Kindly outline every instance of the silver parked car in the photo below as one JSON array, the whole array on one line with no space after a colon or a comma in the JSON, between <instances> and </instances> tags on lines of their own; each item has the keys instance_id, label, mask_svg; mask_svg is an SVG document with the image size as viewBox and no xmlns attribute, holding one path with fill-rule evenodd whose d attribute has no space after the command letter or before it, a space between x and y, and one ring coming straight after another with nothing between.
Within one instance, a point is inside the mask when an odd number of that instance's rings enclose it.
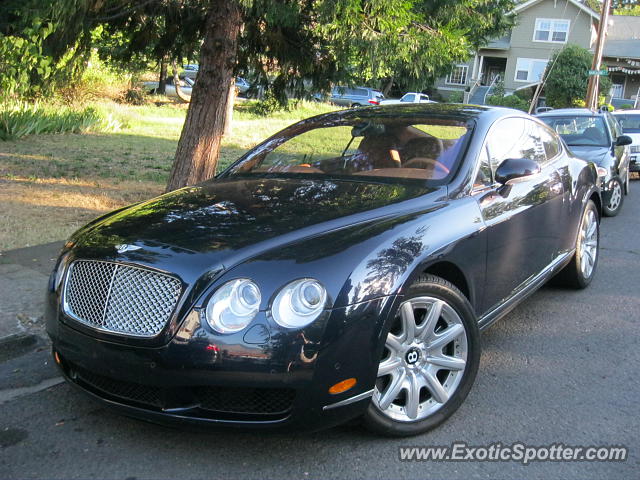
<instances>
[{"instance_id":1,"label":"silver parked car","mask_svg":"<svg viewBox=\"0 0 640 480\"><path fill-rule=\"evenodd\" d=\"M180 88L182 92L186 95L191 95L193 86L195 81L192 77L185 76L180 79ZM168 77L164 80L165 88L165 95L169 97L177 97L174 81L173 77ZM143 82L143 89L147 92L153 94L157 93L158 86L158 82Z\"/></svg>"},{"instance_id":2,"label":"silver parked car","mask_svg":"<svg viewBox=\"0 0 640 480\"><path fill-rule=\"evenodd\" d=\"M335 86L333 89L329 98L330 102L336 105L348 107L355 107L375 105L379 105L384 98L384 95L378 90L367 87L357 87Z\"/></svg>"}]
</instances>

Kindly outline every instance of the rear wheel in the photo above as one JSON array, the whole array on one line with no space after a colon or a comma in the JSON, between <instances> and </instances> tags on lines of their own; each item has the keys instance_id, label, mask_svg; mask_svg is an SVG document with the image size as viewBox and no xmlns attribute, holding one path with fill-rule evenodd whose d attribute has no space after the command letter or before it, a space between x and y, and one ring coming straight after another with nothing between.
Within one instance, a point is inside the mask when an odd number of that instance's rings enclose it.
<instances>
[{"instance_id":1,"label":"rear wheel","mask_svg":"<svg viewBox=\"0 0 640 480\"><path fill-rule=\"evenodd\" d=\"M575 253L570 263L557 275L555 283L572 288L582 289L588 286L591 282L596 271L599 253L599 225L597 209L593 201L589 201L583 213L578 233Z\"/></svg>"},{"instance_id":2,"label":"rear wheel","mask_svg":"<svg viewBox=\"0 0 640 480\"><path fill-rule=\"evenodd\" d=\"M395 436L407 436L423 433L439 425L455 412L467 396L476 376L480 354L480 342L477 322L471 306L462 293L450 283L436 276L427 275L420 278L408 291L405 300L400 306L386 339L384 351L380 362L372 401L364 417L364 426L378 433Z\"/></svg>"},{"instance_id":3,"label":"rear wheel","mask_svg":"<svg viewBox=\"0 0 640 480\"><path fill-rule=\"evenodd\" d=\"M610 181L610 185L611 195L608 204L603 208L603 212L606 216L611 217L616 216L620 211L624 200L623 191L623 186L621 181L619 178L615 178Z\"/></svg>"}]
</instances>

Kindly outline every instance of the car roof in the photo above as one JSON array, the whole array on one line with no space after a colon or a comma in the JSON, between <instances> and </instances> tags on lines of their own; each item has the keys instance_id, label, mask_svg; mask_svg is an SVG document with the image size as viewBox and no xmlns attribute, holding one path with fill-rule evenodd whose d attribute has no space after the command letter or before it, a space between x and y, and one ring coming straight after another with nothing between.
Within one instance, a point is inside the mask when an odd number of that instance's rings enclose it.
<instances>
[{"instance_id":1,"label":"car roof","mask_svg":"<svg viewBox=\"0 0 640 480\"><path fill-rule=\"evenodd\" d=\"M633 109L628 109L626 110L619 110L612 112L615 116L617 114L622 115L631 114L636 115L640 115L640 109L636 109L632 110Z\"/></svg>"},{"instance_id":2,"label":"car roof","mask_svg":"<svg viewBox=\"0 0 640 480\"><path fill-rule=\"evenodd\" d=\"M565 116L595 116L602 115L606 112L599 112L590 110L586 108L566 108L564 109L556 109L549 111L536 114L537 117L542 117Z\"/></svg>"},{"instance_id":3,"label":"car roof","mask_svg":"<svg viewBox=\"0 0 640 480\"><path fill-rule=\"evenodd\" d=\"M326 113L313 118L319 121L333 121L341 118L346 119L362 119L390 117L396 116L400 117L425 116L429 115L453 118L458 118L465 121L473 119L492 121L505 116L516 116L529 117L523 111L499 107L459 104L429 103L412 103L410 104L391 104L343 110Z\"/></svg>"}]
</instances>

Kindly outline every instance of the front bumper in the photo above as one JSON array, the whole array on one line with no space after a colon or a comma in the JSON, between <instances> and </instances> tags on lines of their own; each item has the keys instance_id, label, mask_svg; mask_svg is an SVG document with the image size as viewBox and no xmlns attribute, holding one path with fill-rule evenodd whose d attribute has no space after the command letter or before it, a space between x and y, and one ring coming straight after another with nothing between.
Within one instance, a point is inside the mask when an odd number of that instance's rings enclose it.
<instances>
[{"instance_id":1,"label":"front bumper","mask_svg":"<svg viewBox=\"0 0 640 480\"><path fill-rule=\"evenodd\" d=\"M254 320L254 327L227 340L201 324L199 315L194 311L183 320L175 336L165 345L154 348L117 343L88 334L60 312L56 294L50 293L46 311L47 330L52 340L54 356L66 379L72 384L127 415L160 423L314 430L342 423L363 413L369 404L381 351L380 332L398 297L384 297L359 304L329 311L302 331L283 331L262 313ZM329 387L347 378L357 378L357 384L346 392L335 395L328 394Z\"/></svg>"}]
</instances>

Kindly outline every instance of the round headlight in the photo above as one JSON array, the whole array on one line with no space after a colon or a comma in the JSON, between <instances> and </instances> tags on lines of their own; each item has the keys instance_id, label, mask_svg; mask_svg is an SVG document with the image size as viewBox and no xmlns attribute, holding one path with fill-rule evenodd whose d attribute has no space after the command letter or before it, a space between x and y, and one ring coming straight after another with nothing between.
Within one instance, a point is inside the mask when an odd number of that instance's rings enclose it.
<instances>
[{"instance_id":1,"label":"round headlight","mask_svg":"<svg viewBox=\"0 0 640 480\"><path fill-rule=\"evenodd\" d=\"M232 333L237 332L245 328L253 319L258 312L261 300L261 294L257 285L249 279L236 279L226 283L219 288L210 299L206 307L206 317L207 321L212 328L221 333Z\"/></svg>"},{"instance_id":2,"label":"round headlight","mask_svg":"<svg viewBox=\"0 0 640 480\"><path fill-rule=\"evenodd\" d=\"M272 314L275 321L280 325L287 328L300 328L309 324L314 321L325 307L327 296L326 290L317 280L307 278L294 281L283 287L277 295L273 303L272 310Z\"/></svg>"}]
</instances>

